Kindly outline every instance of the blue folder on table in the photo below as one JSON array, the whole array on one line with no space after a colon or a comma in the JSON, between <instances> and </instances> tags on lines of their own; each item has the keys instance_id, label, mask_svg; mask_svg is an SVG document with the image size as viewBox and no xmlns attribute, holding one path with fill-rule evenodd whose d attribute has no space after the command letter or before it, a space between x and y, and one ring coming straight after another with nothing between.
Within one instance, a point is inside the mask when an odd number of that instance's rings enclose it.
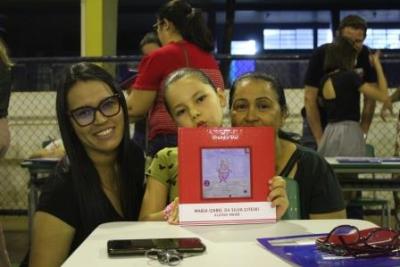
<instances>
[{"instance_id":1,"label":"blue folder on table","mask_svg":"<svg viewBox=\"0 0 400 267\"><path fill-rule=\"evenodd\" d=\"M319 237L326 236L326 233L322 234L314 234L291 236L272 238L257 238L258 242L262 244L266 249L283 259L289 262L294 263L300 266L315 267L323 266L326 267L383 267L400 266L400 257L391 256L391 257L386 256L370 258L356 258L348 256L344 257L332 255L318 250L315 244L315 240Z\"/></svg>"}]
</instances>

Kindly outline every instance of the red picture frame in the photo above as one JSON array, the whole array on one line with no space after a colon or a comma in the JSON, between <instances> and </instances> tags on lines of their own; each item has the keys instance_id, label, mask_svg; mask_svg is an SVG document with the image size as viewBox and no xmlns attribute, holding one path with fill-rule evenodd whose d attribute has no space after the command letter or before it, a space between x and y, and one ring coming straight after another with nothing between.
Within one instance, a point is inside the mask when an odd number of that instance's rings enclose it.
<instances>
[{"instance_id":1,"label":"red picture frame","mask_svg":"<svg viewBox=\"0 0 400 267\"><path fill-rule=\"evenodd\" d=\"M235 127L231 128L178 128L178 163L179 196L181 204L190 203L204 203L255 202L266 201L269 191L268 180L272 178L275 174L275 130L271 127ZM202 164L201 151L208 148L213 149L225 149L244 148L250 150L250 176L251 192L250 196L222 198L215 197L205 198L203 194Z\"/></svg>"}]
</instances>

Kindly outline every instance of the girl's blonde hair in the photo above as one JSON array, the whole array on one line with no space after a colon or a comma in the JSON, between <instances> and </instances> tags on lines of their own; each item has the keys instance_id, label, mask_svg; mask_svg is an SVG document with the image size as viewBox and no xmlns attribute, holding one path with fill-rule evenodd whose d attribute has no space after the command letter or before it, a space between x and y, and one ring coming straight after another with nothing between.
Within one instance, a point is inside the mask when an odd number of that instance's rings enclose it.
<instances>
[{"instance_id":1,"label":"girl's blonde hair","mask_svg":"<svg viewBox=\"0 0 400 267\"><path fill-rule=\"evenodd\" d=\"M9 68L10 68L15 65L14 64L10 58L9 59L8 53L8 49L3 39L1 37L0 39L0 60Z\"/></svg>"}]
</instances>

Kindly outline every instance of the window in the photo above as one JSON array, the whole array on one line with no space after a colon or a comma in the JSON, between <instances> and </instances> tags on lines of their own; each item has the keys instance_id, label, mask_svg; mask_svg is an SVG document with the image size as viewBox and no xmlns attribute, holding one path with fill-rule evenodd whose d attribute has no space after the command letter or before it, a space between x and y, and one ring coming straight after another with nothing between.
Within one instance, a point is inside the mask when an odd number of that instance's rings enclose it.
<instances>
[{"instance_id":1,"label":"window","mask_svg":"<svg viewBox=\"0 0 400 267\"><path fill-rule=\"evenodd\" d=\"M376 49L400 49L400 29L380 29L374 28L372 29L368 29L367 32L367 37L365 41L365 44L370 47Z\"/></svg>"},{"instance_id":2,"label":"window","mask_svg":"<svg viewBox=\"0 0 400 267\"><path fill-rule=\"evenodd\" d=\"M274 49L314 49L313 42L313 29L266 29L263 31L264 39L264 49L268 50L269 49L273 50Z\"/></svg>"},{"instance_id":3,"label":"window","mask_svg":"<svg viewBox=\"0 0 400 267\"><path fill-rule=\"evenodd\" d=\"M231 44L231 54L234 55L252 55L256 54L257 50L256 41L254 40L249 40L245 41L232 41Z\"/></svg>"},{"instance_id":4,"label":"window","mask_svg":"<svg viewBox=\"0 0 400 267\"><path fill-rule=\"evenodd\" d=\"M332 30L329 28L325 29L318 29L317 32L317 46L323 45L323 44L332 42L333 38L332 34Z\"/></svg>"},{"instance_id":5,"label":"window","mask_svg":"<svg viewBox=\"0 0 400 267\"><path fill-rule=\"evenodd\" d=\"M248 60L232 60L230 66L230 74L229 74L231 82L243 74L249 72L255 71L255 60L250 59ZM255 40L249 40L245 41L232 41L231 46L231 55L252 55L256 54L257 50L257 45Z\"/></svg>"}]
</instances>

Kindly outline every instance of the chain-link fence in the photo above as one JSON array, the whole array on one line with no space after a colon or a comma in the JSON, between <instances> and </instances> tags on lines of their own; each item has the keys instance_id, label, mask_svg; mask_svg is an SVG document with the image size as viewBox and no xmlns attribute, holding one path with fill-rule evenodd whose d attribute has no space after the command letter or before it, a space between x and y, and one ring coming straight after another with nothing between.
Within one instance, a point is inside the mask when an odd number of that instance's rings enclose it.
<instances>
[{"instance_id":1,"label":"chain-link fence","mask_svg":"<svg viewBox=\"0 0 400 267\"><path fill-rule=\"evenodd\" d=\"M21 162L29 157L32 153L41 148L44 142L59 137L58 127L55 115L55 89L65 65L79 61L84 61L102 62L105 66L114 71L117 80L122 81L134 73L129 69L135 69L140 57L132 57L113 57L98 59L71 58L45 59L17 59L17 64L13 77L13 85L8 116L12 138L10 148L5 158L0 160L0 184L2 191L0 198L0 212L4 214L19 214L26 213L27 206L29 174L27 170L20 167ZM293 56L276 56L267 58L255 57L239 57L229 63L229 74L230 80L242 73L255 70L265 72L277 76L286 90L286 95L290 114L285 123L284 128L289 131L301 134L302 130L302 119L300 112L303 105L303 92L302 88L304 74L307 66L307 57ZM392 118L387 122L383 122L376 114L368 137L368 142L375 146L376 156L392 156L394 147L396 118ZM399 64L400 60L388 58L384 60L386 70ZM392 86L397 84L397 77L394 72L386 71ZM232 57L218 56L220 60L232 60Z\"/></svg>"}]
</instances>

